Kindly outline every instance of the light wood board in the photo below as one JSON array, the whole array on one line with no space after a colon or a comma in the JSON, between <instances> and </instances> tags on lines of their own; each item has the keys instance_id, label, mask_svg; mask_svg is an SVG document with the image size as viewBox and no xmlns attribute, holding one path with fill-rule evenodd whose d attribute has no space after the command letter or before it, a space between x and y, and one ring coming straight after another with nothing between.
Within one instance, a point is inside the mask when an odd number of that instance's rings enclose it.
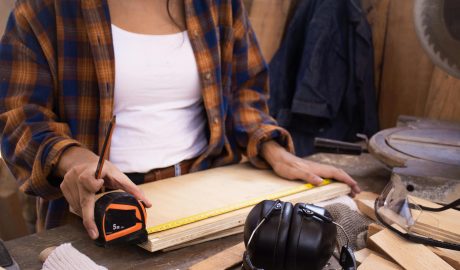
<instances>
[{"instance_id":1,"label":"light wood board","mask_svg":"<svg viewBox=\"0 0 460 270\"><path fill-rule=\"evenodd\" d=\"M375 244L381 248L400 265L406 269L411 270L411 269L418 270L453 270L453 268L424 245L409 242L397 236L387 229L385 229L378 233L370 237L370 238Z\"/></svg>"},{"instance_id":2,"label":"light wood board","mask_svg":"<svg viewBox=\"0 0 460 270\"><path fill-rule=\"evenodd\" d=\"M402 268L398 265L391 262L375 254L369 254L366 258L358 268L358 270L374 270L378 269L393 270L400 270L404 269Z\"/></svg>"},{"instance_id":3,"label":"light wood board","mask_svg":"<svg viewBox=\"0 0 460 270\"><path fill-rule=\"evenodd\" d=\"M244 231L244 226L239 226L237 227L231 228L226 230L211 234L185 243L170 247L163 250L165 252L167 252L178 249L191 246L209 241L210 241L237 234L243 233Z\"/></svg>"},{"instance_id":4,"label":"light wood board","mask_svg":"<svg viewBox=\"0 0 460 270\"><path fill-rule=\"evenodd\" d=\"M218 216L183 226L158 233L150 234L147 242L140 246L152 252L181 244L205 236L232 228L243 225L247 215L252 208L253 207L249 207ZM334 183L329 185L312 189L301 193L282 198L285 201L290 201L294 203L299 202L307 202L312 203L330 199L349 193L350 191L349 187L343 184L338 183Z\"/></svg>"},{"instance_id":5,"label":"light wood board","mask_svg":"<svg viewBox=\"0 0 460 270\"><path fill-rule=\"evenodd\" d=\"M371 254L378 255L377 253L372 250L371 250L367 248L363 248L363 249L354 252L354 255L357 263L362 264L365 259Z\"/></svg>"},{"instance_id":6,"label":"light wood board","mask_svg":"<svg viewBox=\"0 0 460 270\"><path fill-rule=\"evenodd\" d=\"M298 186L303 182L285 180L275 175L272 171L255 169L248 164L239 164L191 174L146 184L139 186L152 201L153 207L148 210L147 228L218 208L223 207L245 200L255 198ZM235 211L179 227L149 235L149 241L141 246L150 251L155 251L178 245L233 228L244 224L247 215L253 206ZM286 197L281 199L294 202L318 202L350 193L349 187L340 183L333 183L325 186L319 187Z\"/></svg>"},{"instance_id":7,"label":"light wood board","mask_svg":"<svg viewBox=\"0 0 460 270\"><path fill-rule=\"evenodd\" d=\"M296 187L305 183L298 181L288 181L277 176L270 170L259 170L246 163L217 168L158 181L139 186L145 194L151 201L153 206L146 211L148 216L146 226L148 228L216 209L221 208L244 201Z\"/></svg>"},{"instance_id":8,"label":"light wood board","mask_svg":"<svg viewBox=\"0 0 460 270\"><path fill-rule=\"evenodd\" d=\"M441 248L437 247L427 246L430 250L441 258L454 268L457 270L460 270L460 251L453 250ZM354 253L357 262L361 263L369 254L375 252L372 250L366 248ZM367 235L368 238L377 233L385 229L381 226L375 223L373 223L368 226L368 230ZM392 261L392 259L387 257L384 252L384 251L367 239L367 243L376 250L379 250L380 253L379 256L382 256L384 259Z\"/></svg>"},{"instance_id":9,"label":"light wood board","mask_svg":"<svg viewBox=\"0 0 460 270\"><path fill-rule=\"evenodd\" d=\"M448 210L440 212L432 212L424 211L422 215L420 215L415 225L411 227L414 232L431 237L438 240L457 243L460 242L460 213L455 210ZM355 200L359 209L363 213L374 220L376 220L374 208L374 199L370 199L374 196L370 193L363 192L363 195L359 194ZM410 196L411 200L420 205L423 205L429 207L441 207L437 204L420 198ZM375 193L375 198L378 196Z\"/></svg>"},{"instance_id":10,"label":"light wood board","mask_svg":"<svg viewBox=\"0 0 460 270\"><path fill-rule=\"evenodd\" d=\"M436 247L428 247L431 251L447 262L449 264L456 270L460 270L460 251L453 250Z\"/></svg>"}]
</instances>

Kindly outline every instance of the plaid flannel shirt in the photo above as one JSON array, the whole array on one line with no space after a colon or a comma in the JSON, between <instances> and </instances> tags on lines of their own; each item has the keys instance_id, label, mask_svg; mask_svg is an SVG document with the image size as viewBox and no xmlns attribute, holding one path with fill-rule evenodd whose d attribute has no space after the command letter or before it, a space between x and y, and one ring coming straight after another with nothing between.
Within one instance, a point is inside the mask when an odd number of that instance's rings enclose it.
<instances>
[{"instance_id":1,"label":"plaid flannel shirt","mask_svg":"<svg viewBox=\"0 0 460 270\"><path fill-rule=\"evenodd\" d=\"M85 147L96 153L100 153L105 133L112 116L114 95L114 60L110 16L106 0L18 0L9 18L6 30L0 45L0 126L2 155L18 182L22 191L39 197L38 228L51 228L62 224L68 212L68 207L59 188L61 180L52 176L52 171L62 153L68 148L75 145ZM208 122L208 147L192 166L192 171L239 162L242 154L247 155L251 163L260 168L264 168L268 165L258 155L261 143L268 140L275 139L293 153L293 145L289 134L269 116L266 102L268 97L268 81L267 66L262 56L241 0L185 0L186 24L198 66L204 104Z\"/></svg>"}]
</instances>

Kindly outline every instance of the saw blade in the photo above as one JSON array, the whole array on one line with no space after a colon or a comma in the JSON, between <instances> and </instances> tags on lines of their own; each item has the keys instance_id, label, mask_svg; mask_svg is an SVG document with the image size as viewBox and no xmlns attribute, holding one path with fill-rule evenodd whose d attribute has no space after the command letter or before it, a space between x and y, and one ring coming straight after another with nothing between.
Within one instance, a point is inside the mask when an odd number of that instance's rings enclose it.
<instances>
[{"instance_id":1,"label":"saw blade","mask_svg":"<svg viewBox=\"0 0 460 270\"><path fill-rule=\"evenodd\" d=\"M460 78L460 0L415 0L414 11L414 16L415 28L422 45L434 63L443 69L451 75Z\"/></svg>"}]
</instances>

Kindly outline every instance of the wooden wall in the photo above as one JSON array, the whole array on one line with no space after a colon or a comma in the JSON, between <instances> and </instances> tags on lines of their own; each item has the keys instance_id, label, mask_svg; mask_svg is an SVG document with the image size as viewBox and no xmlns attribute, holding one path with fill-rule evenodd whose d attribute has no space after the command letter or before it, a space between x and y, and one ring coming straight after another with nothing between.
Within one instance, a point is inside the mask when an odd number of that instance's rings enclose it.
<instances>
[{"instance_id":1,"label":"wooden wall","mask_svg":"<svg viewBox=\"0 0 460 270\"><path fill-rule=\"evenodd\" d=\"M398 115L403 114L455 121L460 121L460 106L456 106L460 101L460 80L453 78L434 66L421 47L415 34L412 15L413 0L362 0L364 9L372 28L373 33L375 56L375 81L379 99L379 115L382 129L394 126ZM285 28L287 19L298 0L244 0L254 29L258 37L261 48L267 60L271 59L279 45ZM3 33L5 23L9 10L15 0L0 0L0 34Z\"/></svg>"},{"instance_id":2,"label":"wooden wall","mask_svg":"<svg viewBox=\"0 0 460 270\"><path fill-rule=\"evenodd\" d=\"M460 121L460 106L456 106L460 101L460 80L453 78L438 68L434 66L420 45L415 33L412 14L413 0L362 0L363 9L366 13L373 32L375 59L375 79L376 89L379 100L379 116L382 128L394 127L398 115L404 114L445 120ZM265 57L270 60L279 45L286 22L286 18L297 1L289 0L245 0L249 15Z\"/></svg>"},{"instance_id":3,"label":"wooden wall","mask_svg":"<svg viewBox=\"0 0 460 270\"><path fill-rule=\"evenodd\" d=\"M395 125L397 116L403 114L460 122L460 106L456 105L460 102L460 80L456 79L434 66L420 45L414 29L412 11L414 0L362 0L373 32L375 56L376 84L379 100L379 115L381 122L381 128L387 128Z\"/></svg>"},{"instance_id":4,"label":"wooden wall","mask_svg":"<svg viewBox=\"0 0 460 270\"><path fill-rule=\"evenodd\" d=\"M14 0L0 0L0 36L2 36L5 28L7 19L14 2Z\"/></svg>"}]
</instances>

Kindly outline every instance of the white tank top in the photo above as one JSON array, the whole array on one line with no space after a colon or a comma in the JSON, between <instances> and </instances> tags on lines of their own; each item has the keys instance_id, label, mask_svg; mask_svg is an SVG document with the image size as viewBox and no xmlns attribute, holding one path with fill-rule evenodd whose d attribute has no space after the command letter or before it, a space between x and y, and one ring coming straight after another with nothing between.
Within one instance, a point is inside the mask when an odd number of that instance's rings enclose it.
<instances>
[{"instance_id":1,"label":"white tank top","mask_svg":"<svg viewBox=\"0 0 460 270\"><path fill-rule=\"evenodd\" d=\"M165 35L147 35L129 32L112 24L115 63L115 79L114 112L117 118L116 126L113 132L109 160L125 173L134 172L143 173L155 168L163 168L197 156L207 147L205 132L206 118L203 105L198 71L195 58L187 32Z\"/></svg>"}]
</instances>

